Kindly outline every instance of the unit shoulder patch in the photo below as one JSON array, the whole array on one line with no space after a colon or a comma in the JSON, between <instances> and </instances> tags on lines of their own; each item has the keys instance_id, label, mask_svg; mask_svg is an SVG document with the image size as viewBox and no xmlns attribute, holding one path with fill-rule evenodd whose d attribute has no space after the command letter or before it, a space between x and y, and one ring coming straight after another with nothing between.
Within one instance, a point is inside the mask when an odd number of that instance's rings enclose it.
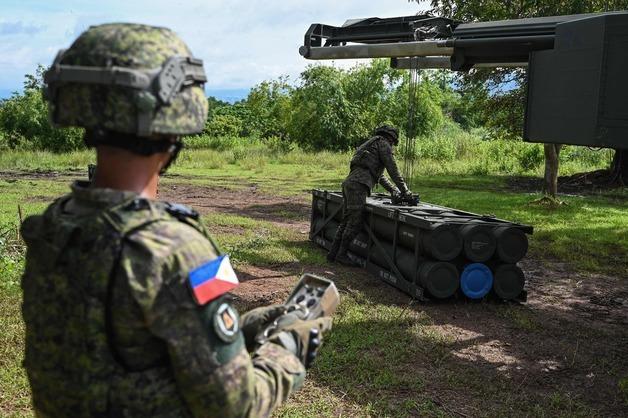
<instances>
[{"instance_id":1,"label":"unit shoulder patch","mask_svg":"<svg viewBox=\"0 0 628 418\"><path fill-rule=\"evenodd\" d=\"M237 338L239 330L239 317L237 313L229 303L223 303L217 310L213 319L213 323L214 329L219 338L225 342L231 343Z\"/></svg>"},{"instance_id":2,"label":"unit shoulder patch","mask_svg":"<svg viewBox=\"0 0 628 418\"><path fill-rule=\"evenodd\" d=\"M198 267L189 273L188 280L195 300L198 305L204 305L238 286L239 282L230 262L228 255L223 255Z\"/></svg>"}]
</instances>

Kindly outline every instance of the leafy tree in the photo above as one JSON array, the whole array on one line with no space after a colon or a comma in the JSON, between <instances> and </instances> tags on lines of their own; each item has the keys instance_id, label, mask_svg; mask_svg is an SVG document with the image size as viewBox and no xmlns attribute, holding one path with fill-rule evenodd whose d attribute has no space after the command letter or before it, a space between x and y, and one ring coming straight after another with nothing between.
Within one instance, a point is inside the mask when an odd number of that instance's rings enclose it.
<instances>
[{"instance_id":1,"label":"leafy tree","mask_svg":"<svg viewBox=\"0 0 628 418\"><path fill-rule=\"evenodd\" d=\"M244 104L249 111L251 117L249 122L251 130L255 131L263 138L267 138L276 137L283 138L287 137L287 127L290 116L292 87L288 82L287 77L281 77L277 80L265 81L253 88L244 102Z\"/></svg>"},{"instance_id":2,"label":"leafy tree","mask_svg":"<svg viewBox=\"0 0 628 418\"><path fill-rule=\"evenodd\" d=\"M209 119L210 121L213 116L215 111L219 108L229 106L231 105L229 103L218 99L212 96L207 97L208 105L208 121Z\"/></svg>"},{"instance_id":3,"label":"leafy tree","mask_svg":"<svg viewBox=\"0 0 628 418\"><path fill-rule=\"evenodd\" d=\"M39 66L34 74L25 76L23 93L14 93L10 98L0 101L0 147L14 149L18 148L37 149L43 149L58 152L70 151L84 147L82 139L82 129L74 128L56 129L49 123L47 103L43 99L43 74L45 70L44 66Z\"/></svg>"},{"instance_id":4,"label":"leafy tree","mask_svg":"<svg viewBox=\"0 0 628 418\"><path fill-rule=\"evenodd\" d=\"M385 123L390 123L404 130L407 126L408 106L408 73L390 68L387 60L373 60L370 64L357 66L346 71L331 67L310 66L300 76L301 84L295 88L292 96L290 121L288 127L288 133L291 139L308 148L345 150L355 146L365 139L376 126ZM421 85L417 99L418 103L415 123L420 134L429 134L442 123L443 119L440 103L439 89L428 79Z\"/></svg>"},{"instance_id":5,"label":"leafy tree","mask_svg":"<svg viewBox=\"0 0 628 418\"><path fill-rule=\"evenodd\" d=\"M355 111L346 97L342 81L345 73L338 68L323 66L310 66L300 75L301 83L295 90L292 96L290 122L288 128L288 133L291 139L307 148L316 149L347 149L355 138L352 129Z\"/></svg>"}]
</instances>

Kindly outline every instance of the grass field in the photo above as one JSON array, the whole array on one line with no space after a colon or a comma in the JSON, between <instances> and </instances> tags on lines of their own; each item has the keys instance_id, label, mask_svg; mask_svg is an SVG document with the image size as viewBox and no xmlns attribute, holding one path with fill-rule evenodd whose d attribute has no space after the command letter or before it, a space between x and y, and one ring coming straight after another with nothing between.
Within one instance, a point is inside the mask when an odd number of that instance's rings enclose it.
<instances>
[{"instance_id":1,"label":"grass field","mask_svg":"<svg viewBox=\"0 0 628 418\"><path fill-rule=\"evenodd\" d=\"M534 225L536 234L531 238L528 270L539 270L539 298L527 305L454 303L419 306L392 289L358 271L325 265L324 254L308 242L303 230L307 221L308 191L313 188L337 189L346 171L348 154L291 152L282 154L260 146L230 150L200 150L183 153L179 163L163 181L164 194L180 196L184 187L195 187L193 195L205 195L202 205L213 206L222 193L226 202L232 199L235 210L210 209L202 215L221 245L234 256L237 268L245 273L265 269L288 277L288 282L268 282L282 291L268 294L271 301L279 300L305 267L334 277L344 297L331 334L307 384L277 415L283 417L335 416L619 416L628 409L627 335L625 326L587 321L576 310L561 310L561 290L551 280L597 289L598 283L614 283L623 290L628 273L628 192L620 190L582 195L561 195L564 205L548 206L533 203L541 194L515 181L539 175L539 167L524 169L508 158L485 165L498 150L485 146L486 158L473 159L457 149L443 157L438 153L422 159L415 168L414 189L422 195L422 200ZM84 176L85 166L94 159L90 152L56 155L45 153L9 152L0 155L0 382L0 416L30 416L29 390L21 364L23 345L19 282L23 251L15 233L20 217L41 212L52 199L66 192L71 179ZM604 167L608 158L591 154L564 163L565 174ZM256 216L264 208L272 211L268 217ZM258 200L267 195L271 201Z\"/></svg>"}]
</instances>

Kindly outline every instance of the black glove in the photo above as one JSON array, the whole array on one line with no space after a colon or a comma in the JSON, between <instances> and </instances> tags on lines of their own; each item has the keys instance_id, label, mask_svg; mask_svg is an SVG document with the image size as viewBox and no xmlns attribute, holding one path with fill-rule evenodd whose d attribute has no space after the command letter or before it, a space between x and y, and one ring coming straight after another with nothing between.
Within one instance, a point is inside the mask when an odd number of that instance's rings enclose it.
<instances>
[{"instance_id":1,"label":"black glove","mask_svg":"<svg viewBox=\"0 0 628 418\"><path fill-rule=\"evenodd\" d=\"M252 352L255 348L256 343L255 338L259 333L279 317L285 313L286 307L283 305L269 305L271 306L260 307L247 312L241 316L241 329L244 335L246 347L249 352Z\"/></svg>"},{"instance_id":2,"label":"black glove","mask_svg":"<svg viewBox=\"0 0 628 418\"><path fill-rule=\"evenodd\" d=\"M308 369L315 359L322 342L323 333L331 329L332 321L331 317L323 317L313 320L304 321L297 318L293 315L286 315L286 318L281 318L278 322L277 328L269 338L268 341L279 345L292 352L301 362Z\"/></svg>"}]
</instances>

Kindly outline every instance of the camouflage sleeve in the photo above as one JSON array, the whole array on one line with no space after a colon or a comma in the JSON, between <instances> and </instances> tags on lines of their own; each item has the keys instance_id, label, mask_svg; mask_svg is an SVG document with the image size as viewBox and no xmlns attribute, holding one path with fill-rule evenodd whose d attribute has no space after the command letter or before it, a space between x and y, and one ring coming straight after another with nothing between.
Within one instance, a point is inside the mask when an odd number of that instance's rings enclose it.
<instances>
[{"instance_id":1,"label":"camouflage sleeve","mask_svg":"<svg viewBox=\"0 0 628 418\"><path fill-rule=\"evenodd\" d=\"M188 284L188 273L217 257L214 248L206 238L186 224L156 223L149 229L134 234L125 245L121 265L151 333L165 342L179 390L194 416L249 417L267 416L303 383L305 369L293 354L274 344L265 345L251 358L246 350L242 333L239 329L237 313L223 296L200 307L195 301ZM230 309L231 324L233 333L225 332L224 322L218 322L224 309Z\"/></svg>"},{"instance_id":2,"label":"camouflage sleeve","mask_svg":"<svg viewBox=\"0 0 628 418\"><path fill-rule=\"evenodd\" d=\"M392 184L390 180L383 175L382 175L379 180L379 184L386 190L391 194L398 192L398 189L394 186L396 185Z\"/></svg>"},{"instance_id":3,"label":"camouflage sleeve","mask_svg":"<svg viewBox=\"0 0 628 418\"><path fill-rule=\"evenodd\" d=\"M408 193L408 188L405 181L401 175L398 169L393 153L392 147L386 140L378 141L378 146L380 159L387 171L392 180L397 186L402 193Z\"/></svg>"}]
</instances>

